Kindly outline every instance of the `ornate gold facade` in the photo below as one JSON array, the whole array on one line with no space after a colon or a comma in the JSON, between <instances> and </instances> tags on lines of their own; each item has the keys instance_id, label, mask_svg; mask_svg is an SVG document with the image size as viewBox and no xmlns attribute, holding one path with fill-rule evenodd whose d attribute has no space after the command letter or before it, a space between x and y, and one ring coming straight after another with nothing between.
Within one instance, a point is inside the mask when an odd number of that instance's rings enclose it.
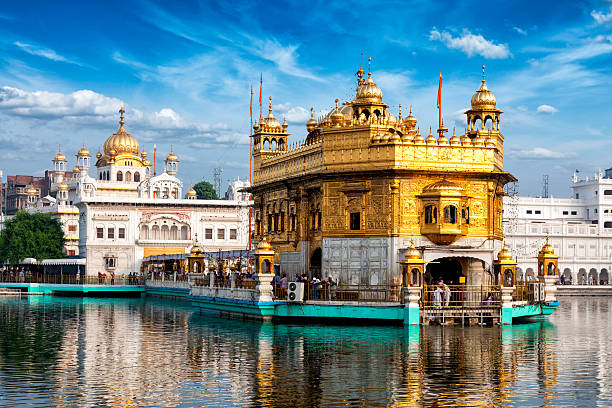
<instances>
[{"instance_id":1,"label":"ornate gold facade","mask_svg":"<svg viewBox=\"0 0 612 408\"><path fill-rule=\"evenodd\" d=\"M495 97L487 88L484 79L472 99L471 109L467 111L467 134L446 138L443 125L436 138L431 132L423 138L411 109L407 117L402 119L401 108L397 118L382 100L382 92L375 83L370 70L367 75L360 69L357 73L358 81L354 100L343 102L317 121L312 114L307 124L307 136L302 143L289 143L286 123L281 124L273 115L271 101L269 115L254 127L253 145L256 240L266 238L276 250L278 262L283 263L283 253L302 251L304 262L318 268L312 254L324 246L325 239L393 238L410 237L421 238L421 245L439 248L452 248L469 239L497 240L502 238L502 187L515 178L503 170L503 137L500 131L500 111L496 107ZM392 264L403 248L391 248L389 269L396 268Z\"/></svg>"}]
</instances>

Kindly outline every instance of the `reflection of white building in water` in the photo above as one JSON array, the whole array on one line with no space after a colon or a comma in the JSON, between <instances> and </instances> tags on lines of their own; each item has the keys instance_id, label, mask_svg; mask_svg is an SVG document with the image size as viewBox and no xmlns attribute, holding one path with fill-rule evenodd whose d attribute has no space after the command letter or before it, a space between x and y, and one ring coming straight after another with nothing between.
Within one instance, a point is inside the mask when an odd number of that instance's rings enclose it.
<instances>
[{"instance_id":1,"label":"reflection of white building in water","mask_svg":"<svg viewBox=\"0 0 612 408\"><path fill-rule=\"evenodd\" d=\"M542 235L550 234L550 242L559 258L559 271L568 281L571 275L573 284L592 284L609 283L612 266L612 168L593 176L580 179L577 173L573 175L571 187L573 191L572 198L506 197L504 203L504 227L507 243L517 257L521 268L517 268L517 275L537 274L537 260L535 256L543 243Z\"/></svg>"},{"instance_id":2,"label":"reflection of white building in water","mask_svg":"<svg viewBox=\"0 0 612 408\"><path fill-rule=\"evenodd\" d=\"M248 249L248 214L250 202L241 194L236 194L233 200L198 200L194 189L190 188L183 199L183 184L177 176L179 159L172 150L165 160L164 172L156 174L146 152L125 128L122 109L119 129L105 141L103 151L96 154L95 178L88 175L91 162L90 152L83 146L76 155L77 163L70 178L66 178L67 160L60 150L53 160L54 170L50 196L38 200L34 194L28 194L29 211L47 212L60 219L63 225L66 238L65 248L68 255L86 257L86 274L95 275L99 272L125 274L139 270L142 258L151 255L186 253L196 237L205 251Z\"/></svg>"}]
</instances>

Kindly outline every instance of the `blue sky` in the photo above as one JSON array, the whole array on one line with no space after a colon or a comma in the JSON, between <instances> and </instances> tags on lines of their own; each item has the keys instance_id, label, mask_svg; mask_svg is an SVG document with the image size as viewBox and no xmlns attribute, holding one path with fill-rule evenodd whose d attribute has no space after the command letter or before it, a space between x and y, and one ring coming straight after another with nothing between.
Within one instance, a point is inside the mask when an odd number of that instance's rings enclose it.
<instances>
[{"instance_id":1,"label":"blue sky","mask_svg":"<svg viewBox=\"0 0 612 408\"><path fill-rule=\"evenodd\" d=\"M292 141L304 140L309 108L322 113L332 109L335 97L345 101L354 97L355 73L361 62L361 53L372 57L373 75L393 111L411 104L422 130L437 125L436 96L439 71L444 76L443 111L445 123L462 131L466 125L463 113L480 81L482 63L487 66L487 85L495 93L502 115L506 169L519 177L521 194L540 195L542 174L550 174L551 192L557 196L569 196L569 179L575 168L586 174L612 166L612 142L608 136L612 93L612 3L584 1L513 1L494 5L477 1L445 2L238 2L152 2L146 1L4 2L0 6L0 168L7 174L43 174L59 144L70 159L84 141L93 154L117 128L119 104L126 105L126 127L150 153L157 143L159 156L165 157L172 144L180 160L179 175L188 185L202 179L211 180L213 167L224 168L224 180L248 175L249 93L252 84L257 99L260 71L264 78L264 99L272 95L276 117L287 116Z\"/></svg>"}]
</instances>

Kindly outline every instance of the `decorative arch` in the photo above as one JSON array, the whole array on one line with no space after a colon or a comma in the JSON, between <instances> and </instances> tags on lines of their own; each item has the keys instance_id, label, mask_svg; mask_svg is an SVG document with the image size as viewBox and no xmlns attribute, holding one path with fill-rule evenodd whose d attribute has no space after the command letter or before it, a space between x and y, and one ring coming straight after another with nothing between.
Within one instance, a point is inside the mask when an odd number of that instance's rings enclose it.
<instances>
[{"instance_id":1,"label":"decorative arch","mask_svg":"<svg viewBox=\"0 0 612 408\"><path fill-rule=\"evenodd\" d=\"M140 182L140 174L139 172L135 172L134 175L134 182Z\"/></svg>"},{"instance_id":2,"label":"decorative arch","mask_svg":"<svg viewBox=\"0 0 612 408\"><path fill-rule=\"evenodd\" d=\"M125 181L128 182L132 182L132 173L129 171L128 170L125 174Z\"/></svg>"},{"instance_id":3,"label":"decorative arch","mask_svg":"<svg viewBox=\"0 0 612 408\"><path fill-rule=\"evenodd\" d=\"M121 171L117 171L116 176L116 180L119 181L123 181L123 173Z\"/></svg>"}]
</instances>

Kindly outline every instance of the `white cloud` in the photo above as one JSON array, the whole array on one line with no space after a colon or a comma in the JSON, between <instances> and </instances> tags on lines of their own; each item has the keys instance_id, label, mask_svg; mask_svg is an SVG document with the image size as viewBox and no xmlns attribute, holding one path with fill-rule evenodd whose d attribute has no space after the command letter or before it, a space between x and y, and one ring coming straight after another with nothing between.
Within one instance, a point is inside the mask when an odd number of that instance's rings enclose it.
<instances>
[{"instance_id":1,"label":"white cloud","mask_svg":"<svg viewBox=\"0 0 612 408\"><path fill-rule=\"evenodd\" d=\"M519 28L521 27L514 26L513 29L513 30L522 35L525 36L527 35L527 31L523 29Z\"/></svg>"},{"instance_id":2,"label":"white cloud","mask_svg":"<svg viewBox=\"0 0 612 408\"><path fill-rule=\"evenodd\" d=\"M543 104L543 105L538 106L536 111L539 113L548 114L553 114L557 112L558 112L558 110L552 106L550 105Z\"/></svg>"},{"instance_id":3,"label":"white cloud","mask_svg":"<svg viewBox=\"0 0 612 408\"><path fill-rule=\"evenodd\" d=\"M82 65L80 62L73 60L67 58L61 55L57 54L54 50L47 48L42 47L35 45L24 43L17 41L13 43L13 44L29 54L38 56L49 59L55 61L68 63L78 65Z\"/></svg>"},{"instance_id":4,"label":"white cloud","mask_svg":"<svg viewBox=\"0 0 612 408\"><path fill-rule=\"evenodd\" d=\"M293 76L319 81L323 81L323 79L309 71L299 66L297 50L300 45L282 45L276 38L264 39L250 38L252 46L246 49L250 48L251 52L263 59L273 62L281 72Z\"/></svg>"},{"instance_id":5,"label":"white cloud","mask_svg":"<svg viewBox=\"0 0 612 408\"><path fill-rule=\"evenodd\" d=\"M591 11L591 15L596 22L596 23L601 25L606 24L612 22L612 7L607 13L605 12L597 11L595 10Z\"/></svg>"},{"instance_id":6,"label":"white cloud","mask_svg":"<svg viewBox=\"0 0 612 408\"><path fill-rule=\"evenodd\" d=\"M468 29L463 29L461 36L454 37L449 33L445 31L441 32L434 28L430 32L429 39L433 41L442 41L449 49L457 49L463 52L469 57L476 55L480 55L485 58L492 59L504 59L512 56L506 44L497 44L486 39L481 35L472 34Z\"/></svg>"},{"instance_id":7,"label":"white cloud","mask_svg":"<svg viewBox=\"0 0 612 408\"><path fill-rule=\"evenodd\" d=\"M510 155L519 159L525 160L538 159L559 159L572 158L577 157L575 153L556 152L542 147L536 147L528 150L522 149L510 149Z\"/></svg>"}]
</instances>

